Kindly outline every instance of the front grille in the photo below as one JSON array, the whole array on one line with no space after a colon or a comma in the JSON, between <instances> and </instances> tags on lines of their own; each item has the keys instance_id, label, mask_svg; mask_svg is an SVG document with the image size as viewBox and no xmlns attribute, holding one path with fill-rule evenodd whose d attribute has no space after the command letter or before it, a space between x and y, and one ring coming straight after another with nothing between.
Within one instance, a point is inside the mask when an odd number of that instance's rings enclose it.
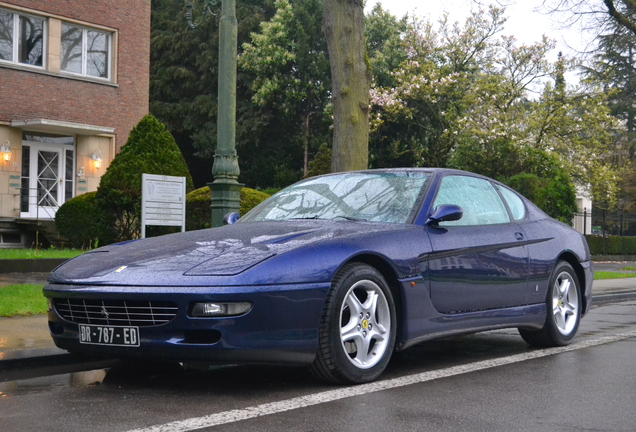
<instances>
[{"instance_id":1,"label":"front grille","mask_svg":"<svg viewBox=\"0 0 636 432\"><path fill-rule=\"evenodd\" d=\"M55 299L54 304L55 309L62 318L68 321L79 324L114 325L143 327L160 325L168 323L176 316L178 308L174 302L164 301L134 301L112 300Z\"/></svg>"}]
</instances>

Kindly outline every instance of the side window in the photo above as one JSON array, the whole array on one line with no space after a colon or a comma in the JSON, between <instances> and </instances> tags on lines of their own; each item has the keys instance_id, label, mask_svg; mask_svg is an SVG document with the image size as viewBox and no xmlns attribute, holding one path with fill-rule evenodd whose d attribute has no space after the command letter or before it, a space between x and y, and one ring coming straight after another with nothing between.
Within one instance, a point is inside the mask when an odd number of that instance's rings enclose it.
<instances>
[{"instance_id":1,"label":"side window","mask_svg":"<svg viewBox=\"0 0 636 432\"><path fill-rule=\"evenodd\" d=\"M510 222L507 211L498 193L489 181L469 176L455 175L443 177L434 204L434 208L443 204L459 205L463 211L463 216L459 221L443 222L439 226L463 226L500 224Z\"/></svg>"},{"instance_id":2,"label":"side window","mask_svg":"<svg viewBox=\"0 0 636 432\"><path fill-rule=\"evenodd\" d=\"M43 65L44 52L45 20L37 17L19 14L4 10L0 10L0 60L16 63L42 67Z\"/></svg>"},{"instance_id":3,"label":"side window","mask_svg":"<svg viewBox=\"0 0 636 432\"><path fill-rule=\"evenodd\" d=\"M525 217L526 211L525 205L520 197L515 193L509 189L498 185L497 184L497 188L504 198L510 209L513 217L515 221L521 220Z\"/></svg>"},{"instance_id":4,"label":"side window","mask_svg":"<svg viewBox=\"0 0 636 432\"><path fill-rule=\"evenodd\" d=\"M81 75L108 79L110 72L110 50L112 36L108 33L81 27L66 22L62 23L61 46L61 63L60 67L62 71Z\"/></svg>"}]
</instances>

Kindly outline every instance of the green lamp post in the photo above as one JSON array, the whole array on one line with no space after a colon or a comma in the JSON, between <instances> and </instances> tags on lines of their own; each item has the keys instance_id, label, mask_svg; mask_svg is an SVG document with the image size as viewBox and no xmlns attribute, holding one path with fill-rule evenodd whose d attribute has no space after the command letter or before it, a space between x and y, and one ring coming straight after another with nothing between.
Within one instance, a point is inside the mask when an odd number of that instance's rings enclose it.
<instances>
[{"instance_id":1,"label":"green lamp post","mask_svg":"<svg viewBox=\"0 0 636 432\"><path fill-rule=\"evenodd\" d=\"M240 205L240 191L243 185L237 182L240 173L235 145L236 125L236 81L237 59L237 35L236 0L222 0L221 13L219 24L220 37L219 44L218 99L217 134L217 144L212 171L215 180L208 184L211 191L211 223L213 228L223 225L223 219L226 214L239 211ZM186 0L186 16L189 25L194 29L199 25L192 20L192 11L194 0ZM216 4L218 0L205 0L203 7L203 13L212 13L211 7Z\"/></svg>"}]
</instances>

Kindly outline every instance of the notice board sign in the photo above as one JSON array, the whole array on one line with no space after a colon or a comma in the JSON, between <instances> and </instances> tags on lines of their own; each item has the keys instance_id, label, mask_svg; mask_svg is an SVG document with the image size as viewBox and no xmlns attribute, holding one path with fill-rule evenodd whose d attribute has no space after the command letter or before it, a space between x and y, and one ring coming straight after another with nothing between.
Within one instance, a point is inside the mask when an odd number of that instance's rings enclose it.
<instances>
[{"instance_id":1,"label":"notice board sign","mask_svg":"<svg viewBox=\"0 0 636 432\"><path fill-rule=\"evenodd\" d=\"M173 226L181 226L184 233L185 229L186 207L185 197L186 185L186 177L181 177L145 174L142 174L142 200L141 223L141 237L145 238L146 225Z\"/></svg>"}]
</instances>

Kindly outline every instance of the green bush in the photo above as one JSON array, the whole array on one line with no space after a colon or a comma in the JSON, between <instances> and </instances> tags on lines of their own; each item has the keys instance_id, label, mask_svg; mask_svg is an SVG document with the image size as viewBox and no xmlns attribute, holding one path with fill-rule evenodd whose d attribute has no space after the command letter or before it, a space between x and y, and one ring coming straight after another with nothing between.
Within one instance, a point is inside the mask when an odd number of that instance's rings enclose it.
<instances>
[{"instance_id":1,"label":"green bush","mask_svg":"<svg viewBox=\"0 0 636 432\"><path fill-rule=\"evenodd\" d=\"M186 196L186 230L189 231L212 227L211 226L211 216L210 201L211 195L208 185L190 192Z\"/></svg>"},{"instance_id":2,"label":"green bush","mask_svg":"<svg viewBox=\"0 0 636 432\"><path fill-rule=\"evenodd\" d=\"M552 177L546 178L541 178L534 174L518 174L502 181L523 195L535 204L547 214L552 217L565 223L570 223L574 214L577 210L575 188L564 172L555 172Z\"/></svg>"},{"instance_id":3,"label":"green bush","mask_svg":"<svg viewBox=\"0 0 636 432\"><path fill-rule=\"evenodd\" d=\"M141 201L141 186L143 173L159 175L186 177L186 191L193 190L193 183L186 163L173 137L158 120L151 115L146 115L132 130L126 143L114 159L101 179L95 201L99 219L99 233L100 243L107 244L140 237ZM173 227L149 227L148 236L174 231Z\"/></svg>"},{"instance_id":4,"label":"green bush","mask_svg":"<svg viewBox=\"0 0 636 432\"><path fill-rule=\"evenodd\" d=\"M636 255L636 237L604 236L592 236L588 235L586 238L592 255Z\"/></svg>"},{"instance_id":5,"label":"green bush","mask_svg":"<svg viewBox=\"0 0 636 432\"><path fill-rule=\"evenodd\" d=\"M188 193L186 197L186 228L188 231L202 229L211 227L211 211L210 207L211 193L209 187L206 186ZM268 194L248 188L242 188L240 192L240 209L239 214L242 216L269 196Z\"/></svg>"},{"instance_id":6,"label":"green bush","mask_svg":"<svg viewBox=\"0 0 636 432\"><path fill-rule=\"evenodd\" d=\"M60 236L68 240L70 246L74 248L89 249L96 243L97 237L95 201L96 196L96 192L90 192L75 197L65 202L57 211L55 217L55 221L56 227Z\"/></svg>"},{"instance_id":7,"label":"green bush","mask_svg":"<svg viewBox=\"0 0 636 432\"><path fill-rule=\"evenodd\" d=\"M265 188L260 191L270 196L273 195L283 189L279 188L272 187L270 188Z\"/></svg>"},{"instance_id":8,"label":"green bush","mask_svg":"<svg viewBox=\"0 0 636 432\"><path fill-rule=\"evenodd\" d=\"M305 178L331 173L331 169L332 151L325 142L320 147L313 160L308 163L308 170L307 174Z\"/></svg>"},{"instance_id":9,"label":"green bush","mask_svg":"<svg viewBox=\"0 0 636 432\"><path fill-rule=\"evenodd\" d=\"M241 217L253 208L262 202L270 196L269 194L263 192L248 188L242 188L240 194L240 209L239 213Z\"/></svg>"},{"instance_id":10,"label":"green bush","mask_svg":"<svg viewBox=\"0 0 636 432\"><path fill-rule=\"evenodd\" d=\"M556 156L542 149L536 149L515 142L507 138L502 137L478 143L472 138L462 138L448 160L447 167L461 169L491 177L504 183L516 190L533 202L547 214L552 217L565 223L570 223L574 214L577 210L576 203L576 192L570 176Z\"/></svg>"}]
</instances>

